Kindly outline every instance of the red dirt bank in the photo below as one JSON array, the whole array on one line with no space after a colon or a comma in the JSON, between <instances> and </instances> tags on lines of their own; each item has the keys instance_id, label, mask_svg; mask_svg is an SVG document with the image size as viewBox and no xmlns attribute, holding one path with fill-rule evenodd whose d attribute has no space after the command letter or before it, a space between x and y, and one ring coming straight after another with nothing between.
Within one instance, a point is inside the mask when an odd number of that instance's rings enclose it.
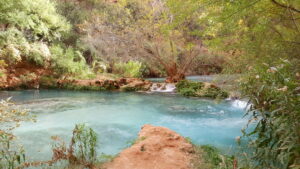
<instances>
[{"instance_id":1,"label":"red dirt bank","mask_svg":"<svg viewBox=\"0 0 300 169\"><path fill-rule=\"evenodd\" d=\"M175 132L169 129L162 127L157 127L149 125L144 125L141 130L137 141L134 145L128 148L123 151L111 162L105 164L104 168L109 169L189 169L191 168L190 164L193 157L194 150L192 145L186 141L186 139Z\"/></svg>"}]
</instances>

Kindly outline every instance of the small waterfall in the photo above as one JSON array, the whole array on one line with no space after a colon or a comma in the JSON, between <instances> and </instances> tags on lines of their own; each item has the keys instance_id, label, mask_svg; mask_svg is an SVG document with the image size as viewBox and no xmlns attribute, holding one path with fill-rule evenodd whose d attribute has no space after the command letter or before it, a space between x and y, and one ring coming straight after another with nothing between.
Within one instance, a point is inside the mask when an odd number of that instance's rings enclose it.
<instances>
[{"instance_id":1,"label":"small waterfall","mask_svg":"<svg viewBox=\"0 0 300 169\"><path fill-rule=\"evenodd\" d=\"M251 104L250 105L247 101L243 100L232 100L232 103L231 103L233 107L237 108L244 109L248 110L249 109Z\"/></svg>"},{"instance_id":2,"label":"small waterfall","mask_svg":"<svg viewBox=\"0 0 300 169\"><path fill-rule=\"evenodd\" d=\"M176 88L175 84L171 83L153 83L150 89L150 92L174 92Z\"/></svg>"}]
</instances>

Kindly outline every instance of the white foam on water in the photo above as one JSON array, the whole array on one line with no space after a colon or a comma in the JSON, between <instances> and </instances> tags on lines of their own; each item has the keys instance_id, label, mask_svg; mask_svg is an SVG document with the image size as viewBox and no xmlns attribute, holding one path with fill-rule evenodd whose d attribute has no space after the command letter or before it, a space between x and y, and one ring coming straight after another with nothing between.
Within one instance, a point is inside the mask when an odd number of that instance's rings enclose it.
<instances>
[{"instance_id":1,"label":"white foam on water","mask_svg":"<svg viewBox=\"0 0 300 169\"><path fill-rule=\"evenodd\" d=\"M175 84L171 83L153 83L150 89L151 92L174 92L176 88Z\"/></svg>"},{"instance_id":2,"label":"white foam on water","mask_svg":"<svg viewBox=\"0 0 300 169\"><path fill-rule=\"evenodd\" d=\"M242 109L246 109L245 110L249 108L250 104L247 103L249 102L242 100L233 100L232 102L231 100L231 105L236 108Z\"/></svg>"}]
</instances>

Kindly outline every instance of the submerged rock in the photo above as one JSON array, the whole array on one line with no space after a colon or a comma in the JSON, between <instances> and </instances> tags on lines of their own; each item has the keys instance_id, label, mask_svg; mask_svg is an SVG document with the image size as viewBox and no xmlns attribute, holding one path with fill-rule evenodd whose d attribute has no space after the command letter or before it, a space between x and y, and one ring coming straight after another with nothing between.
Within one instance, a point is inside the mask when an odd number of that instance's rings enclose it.
<instances>
[{"instance_id":1,"label":"submerged rock","mask_svg":"<svg viewBox=\"0 0 300 169\"><path fill-rule=\"evenodd\" d=\"M135 144L121 152L114 160L104 165L104 168L109 169L188 169L192 167L190 165L193 158L194 149L192 145L186 139L175 132L169 129L162 127L158 127L150 125L144 125L141 130L138 138Z\"/></svg>"}]
</instances>

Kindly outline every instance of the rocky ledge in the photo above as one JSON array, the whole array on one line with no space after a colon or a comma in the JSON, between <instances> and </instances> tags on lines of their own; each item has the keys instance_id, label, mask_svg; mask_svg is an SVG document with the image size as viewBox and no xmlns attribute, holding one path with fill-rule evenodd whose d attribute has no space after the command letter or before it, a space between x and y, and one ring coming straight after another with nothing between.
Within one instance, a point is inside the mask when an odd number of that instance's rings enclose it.
<instances>
[{"instance_id":1,"label":"rocky ledge","mask_svg":"<svg viewBox=\"0 0 300 169\"><path fill-rule=\"evenodd\" d=\"M136 141L131 147L124 150L114 159L110 162L106 163L104 168L109 169L191 169L191 161L193 158L194 150L193 145L189 143L186 139L175 132L169 129L162 127L158 127L150 125L144 125L142 128Z\"/></svg>"},{"instance_id":2,"label":"rocky ledge","mask_svg":"<svg viewBox=\"0 0 300 169\"><path fill-rule=\"evenodd\" d=\"M81 89L81 88L85 89L89 89L93 90L94 89L111 90L130 91L141 91L139 90L145 91L149 90L152 84L151 82L143 79L137 78L120 78L113 80L105 79L81 80L63 81L59 81L57 82L59 87L62 88L75 88Z\"/></svg>"}]
</instances>

